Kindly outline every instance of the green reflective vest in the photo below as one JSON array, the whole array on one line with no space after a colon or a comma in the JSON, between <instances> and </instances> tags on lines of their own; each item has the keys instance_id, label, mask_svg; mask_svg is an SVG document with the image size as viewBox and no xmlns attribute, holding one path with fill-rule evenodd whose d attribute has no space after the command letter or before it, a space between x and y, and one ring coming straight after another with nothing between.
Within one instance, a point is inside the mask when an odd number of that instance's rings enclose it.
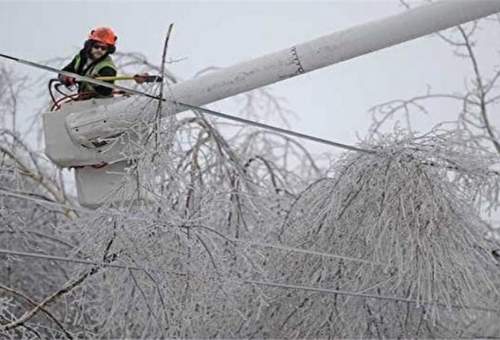
<instances>
[{"instance_id":1,"label":"green reflective vest","mask_svg":"<svg viewBox=\"0 0 500 340\"><path fill-rule=\"evenodd\" d=\"M105 58L86 70L83 75L89 77L94 78L99 76L100 71L105 67L110 67L116 71L117 69L112 60L108 54ZM96 85L86 82L81 82L79 88L79 93L96 93L95 87ZM80 54L78 54L75 61L74 68L76 71L80 67L81 59Z\"/></svg>"}]
</instances>

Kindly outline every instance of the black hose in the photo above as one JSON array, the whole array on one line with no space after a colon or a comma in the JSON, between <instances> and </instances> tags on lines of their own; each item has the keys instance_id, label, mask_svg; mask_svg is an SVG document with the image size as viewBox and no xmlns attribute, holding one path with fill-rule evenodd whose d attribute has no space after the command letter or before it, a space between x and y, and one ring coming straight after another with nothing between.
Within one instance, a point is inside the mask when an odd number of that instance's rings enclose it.
<instances>
[{"instance_id":1,"label":"black hose","mask_svg":"<svg viewBox=\"0 0 500 340\"><path fill-rule=\"evenodd\" d=\"M52 90L52 86L54 82L60 82L59 79L55 78L54 79L50 79L48 83L48 87L49 93L54 105L58 106L54 95Z\"/></svg>"},{"instance_id":2,"label":"black hose","mask_svg":"<svg viewBox=\"0 0 500 340\"><path fill-rule=\"evenodd\" d=\"M66 93L60 90L61 85L62 86L66 86L65 85L59 82L54 85L54 87L57 92L65 97L70 96L68 95L72 95L70 93Z\"/></svg>"}]
</instances>

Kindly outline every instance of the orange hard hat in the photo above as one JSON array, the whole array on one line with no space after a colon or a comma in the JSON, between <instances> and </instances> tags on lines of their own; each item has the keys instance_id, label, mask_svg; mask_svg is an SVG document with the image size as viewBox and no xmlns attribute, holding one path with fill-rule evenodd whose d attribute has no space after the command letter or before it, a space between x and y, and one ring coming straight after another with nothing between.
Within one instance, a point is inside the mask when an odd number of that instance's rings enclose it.
<instances>
[{"instance_id":1,"label":"orange hard hat","mask_svg":"<svg viewBox=\"0 0 500 340\"><path fill-rule=\"evenodd\" d=\"M89 35L89 40L97 41L111 46L115 46L116 41L117 37L111 28L103 27L99 27L92 30Z\"/></svg>"}]
</instances>

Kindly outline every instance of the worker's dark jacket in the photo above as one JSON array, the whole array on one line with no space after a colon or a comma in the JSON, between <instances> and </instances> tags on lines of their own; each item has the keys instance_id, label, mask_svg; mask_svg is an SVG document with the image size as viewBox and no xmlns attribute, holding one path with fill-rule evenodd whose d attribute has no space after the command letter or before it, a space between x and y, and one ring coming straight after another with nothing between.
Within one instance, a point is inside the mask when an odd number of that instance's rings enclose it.
<instances>
[{"instance_id":1,"label":"worker's dark jacket","mask_svg":"<svg viewBox=\"0 0 500 340\"><path fill-rule=\"evenodd\" d=\"M94 61L85 67L88 60L87 52L83 48L73 59L69 64L61 70L71 72L84 76L92 77L92 78L104 76L116 76L117 74L116 68L110 56L106 54L103 58ZM99 97L106 97L111 96L112 92L111 88L96 85L85 82L80 82L78 85L78 93L95 94ZM114 81L106 81L110 83L114 83Z\"/></svg>"}]
</instances>

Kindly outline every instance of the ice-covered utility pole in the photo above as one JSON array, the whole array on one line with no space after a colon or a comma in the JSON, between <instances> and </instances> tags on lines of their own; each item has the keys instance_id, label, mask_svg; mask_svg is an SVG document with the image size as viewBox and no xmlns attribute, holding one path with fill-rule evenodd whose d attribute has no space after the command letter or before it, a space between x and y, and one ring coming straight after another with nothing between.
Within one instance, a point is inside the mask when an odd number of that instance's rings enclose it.
<instances>
[{"instance_id":1,"label":"ice-covered utility pole","mask_svg":"<svg viewBox=\"0 0 500 340\"><path fill-rule=\"evenodd\" d=\"M186 81L172 86L170 91L171 99L192 105L201 106L225 98L347 60L473 20L500 12L500 0L454 0L452 1L440 1L403 12L403 13L334 33L273 53L261 57L213 72L202 77ZM105 111L76 113L68 117L67 126L75 140L82 142L109 136L110 131L115 134L116 129L124 127L125 121L134 122L138 114L144 114L144 110L135 113L130 107L145 107L146 98L131 98L130 100L107 106ZM176 109L165 105L165 112L182 111L183 107Z\"/></svg>"},{"instance_id":2,"label":"ice-covered utility pole","mask_svg":"<svg viewBox=\"0 0 500 340\"><path fill-rule=\"evenodd\" d=\"M162 106L162 116L185 110L185 106L175 105L173 101L196 106L203 105L347 60L489 15L500 12L500 0L454 0L452 1L441 1L412 9L396 15L328 35L273 53L258 58L216 71L201 77L171 86L165 97L170 103ZM123 176L115 174L123 173L127 163L123 158L122 150L118 142L111 147L107 145L101 147L103 139L113 136L117 136L139 120L148 121L156 112L157 104L155 100L142 96L134 96L126 98L97 99L66 104L60 111L45 113L44 118L46 153L54 162L63 167L80 166L75 171L79 199L82 205L95 207L105 201L117 199L115 194L117 186L123 183ZM89 167L85 165L94 165L108 163L104 168ZM130 188L132 193L136 188Z\"/></svg>"}]
</instances>

